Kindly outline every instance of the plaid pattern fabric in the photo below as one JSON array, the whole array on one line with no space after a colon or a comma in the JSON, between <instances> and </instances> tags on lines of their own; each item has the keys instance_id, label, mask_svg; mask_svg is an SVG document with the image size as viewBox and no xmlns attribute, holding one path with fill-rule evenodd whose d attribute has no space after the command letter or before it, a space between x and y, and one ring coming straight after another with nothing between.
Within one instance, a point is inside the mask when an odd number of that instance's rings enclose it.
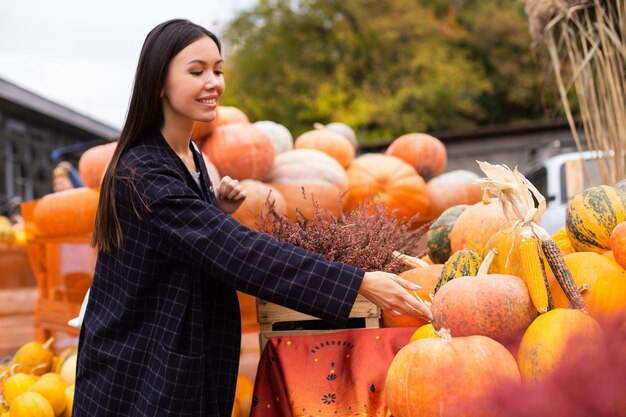
<instances>
[{"instance_id":1,"label":"plaid pattern fabric","mask_svg":"<svg viewBox=\"0 0 626 417\"><path fill-rule=\"evenodd\" d=\"M330 262L322 257L285 243L279 243L267 235L251 231L217 208L203 160L195 151L196 163L201 169L201 187L197 186L186 167L160 135L143 138L123 156L116 175L117 214L124 232L123 245L111 253L99 253L88 305L81 330L73 417L230 416L238 367L240 340L240 320L236 289L340 325L345 325L365 271L343 264Z\"/></svg>"}]
</instances>

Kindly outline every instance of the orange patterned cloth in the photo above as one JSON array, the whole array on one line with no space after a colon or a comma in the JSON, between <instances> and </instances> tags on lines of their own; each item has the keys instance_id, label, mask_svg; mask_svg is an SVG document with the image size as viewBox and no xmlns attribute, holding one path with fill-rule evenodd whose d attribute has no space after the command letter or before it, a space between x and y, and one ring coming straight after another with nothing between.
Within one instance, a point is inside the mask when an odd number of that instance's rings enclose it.
<instances>
[{"instance_id":1,"label":"orange patterned cloth","mask_svg":"<svg viewBox=\"0 0 626 417\"><path fill-rule=\"evenodd\" d=\"M261 356L257 373L250 417L328 417L359 416L384 417L388 414L385 399L384 388L387 371L397 351L407 344L415 328L390 328L386 329L355 329L316 335L286 336L270 338Z\"/></svg>"}]
</instances>

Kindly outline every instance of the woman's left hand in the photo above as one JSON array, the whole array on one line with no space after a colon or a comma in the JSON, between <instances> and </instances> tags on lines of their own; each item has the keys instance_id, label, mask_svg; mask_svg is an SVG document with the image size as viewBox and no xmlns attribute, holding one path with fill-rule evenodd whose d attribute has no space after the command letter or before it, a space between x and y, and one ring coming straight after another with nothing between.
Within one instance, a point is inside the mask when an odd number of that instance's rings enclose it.
<instances>
[{"instance_id":1,"label":"woman's left hand","mask_svg":"<svg viewBox=\"0 0 626 417\"><path fill-rule=\"evenodd\" d=\"M238 180L233 179L228 176L224 176L221 181L217 190L218 207L227 214L232 214L239 208L247 196L247 192Z\"/></svg>"}]
</instances>

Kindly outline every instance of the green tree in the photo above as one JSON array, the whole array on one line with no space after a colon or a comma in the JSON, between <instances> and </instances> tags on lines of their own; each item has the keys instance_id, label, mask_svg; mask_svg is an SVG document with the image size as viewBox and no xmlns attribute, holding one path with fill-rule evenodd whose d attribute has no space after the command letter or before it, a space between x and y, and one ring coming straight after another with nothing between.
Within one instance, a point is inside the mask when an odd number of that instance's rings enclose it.
<instances>
[{"instance_id":1,"label":"green tree","mask_svg":"<svg viewBox=\"0 0 626 417\"><path fill-rule=\"evenodd\" d=\"M363 0L262 0L253 9L243 12L230 24L225 36L227 91L223 103L238 106L254 120L268 119L284 124L296 135L311 129L314 122L342 121L356 129L361 140L390 140L404 133L466 127L493 122L502 122L540 116L536 99L540 81L540 69L532 63L526 17L520 5L512 1L484 0L469 1Z\"/></svg>"}]
</instances>

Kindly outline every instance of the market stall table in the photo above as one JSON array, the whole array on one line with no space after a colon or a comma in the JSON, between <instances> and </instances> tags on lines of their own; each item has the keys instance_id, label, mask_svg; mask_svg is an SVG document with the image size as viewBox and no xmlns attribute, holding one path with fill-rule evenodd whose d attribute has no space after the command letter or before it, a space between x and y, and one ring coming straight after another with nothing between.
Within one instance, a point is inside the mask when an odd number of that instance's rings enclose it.
<instances>
[{"instance_id":1,"label":"market stall table","mask_svg":"<svg viewBox=\"0 0 626 417\"><path fill-rule=\"evenodd\" d=\"M383 329L354 329L314 335L281 336L271 337L261 355L256 378L250 417L359 416L385 417L387 413L384 391L385 380L389 366L397 351L407 344L416 328L387 328Z\"/></svg>"}]
</instances>

